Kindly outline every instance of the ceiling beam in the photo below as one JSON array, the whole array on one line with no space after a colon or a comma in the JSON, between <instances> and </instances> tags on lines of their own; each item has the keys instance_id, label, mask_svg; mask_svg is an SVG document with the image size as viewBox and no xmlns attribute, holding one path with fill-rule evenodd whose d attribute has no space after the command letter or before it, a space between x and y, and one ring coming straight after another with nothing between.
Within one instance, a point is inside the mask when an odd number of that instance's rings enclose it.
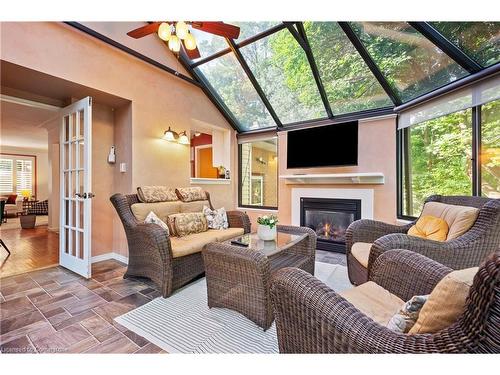
<instances>
[{"instance_id":1,"label":"ceiling beam","mask_svg":"<svg viewBox=\"0 0 500 375\"><path fill-rule=\"evenodd\" d=\"M158 68L166 72L191 84L196 86L201 87L200 83L189 77L171 68L136 51L124 45L77 22L64 22L64 23L77 29L100 40L121 50L133 56Z\"/></svg>"},{"instance_id":2,"label":"ceiling beam","mask_svg":"<svg viewBox=\"0 0 500 375\"><path fill-rule=\"evenodd\" d=\"M296 22L297 29L292 25L287 24L288 28L291 33L302 47L305 53L313 75L315 81L328 117L333 118L333 113L331 107L326 91L322 82L320 74L309 43L305 29L302 22ZM301 44L299 40L303 40Z\"/></svg>"},{"instance_id":3,"label":"ceiling beam","mask_svg":"<svg viewBox=\"0 0 500 375\"><path fill-rule=\"evenodd\" d=\"M476 73L483 69L481 65L480 65L447 39L432 26L427 22L408 22L410 25L426 38L439 48L447 55L470 73Z\"/></svg>"},{"instance_id":4,"label":"ceiling beam","mask_svg":"<svg viewBox=\"0 0 500 375\"><path fill-rule=\"evenodd\" d=\"M339 25L358 52L361 56L372 73L378 81L389 97L393 103L397 106L403 104L397 93L388 82L383 74L377 65L373 60L365 47L357 36L354 31L351 27L348 22L338 22Z\"/></svg>"},{"instance_id":5,"label":"ceiling beam","mask_svg":"<svg viewBox=\"0 0 500 375\"><path fill-rule=\"evenodd\" d=\"M268 111L278 127L282 127L283 125L280 120L270 103L261 87L247 63L243 56L241 52L232 39L226 38L226 40L241 66L245 72Z\"/></svg>"}]
</instances>

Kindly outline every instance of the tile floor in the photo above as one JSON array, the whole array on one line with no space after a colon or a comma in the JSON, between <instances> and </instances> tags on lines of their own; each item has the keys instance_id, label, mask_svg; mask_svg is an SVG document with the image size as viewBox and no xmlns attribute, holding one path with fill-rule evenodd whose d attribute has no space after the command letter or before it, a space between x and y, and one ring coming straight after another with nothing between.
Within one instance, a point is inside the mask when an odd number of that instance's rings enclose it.
<instances>
[{"instance_id":1,"label":"tile floor","mask_svg":"<svg viewBox=\"0 0 500 375\"><path fill-rule=\"evenodd\" d=\"M60 267L50 268L0 279L0 350L4 353L165 353L161 349L115 322L114 318L148 302L160 294L149 280L137 279L122 279L126 266L113 260L92 264L92 279L86 280ZM345 256L318 251L318 261L345 264Z\"/></svg>"}]
</instances>

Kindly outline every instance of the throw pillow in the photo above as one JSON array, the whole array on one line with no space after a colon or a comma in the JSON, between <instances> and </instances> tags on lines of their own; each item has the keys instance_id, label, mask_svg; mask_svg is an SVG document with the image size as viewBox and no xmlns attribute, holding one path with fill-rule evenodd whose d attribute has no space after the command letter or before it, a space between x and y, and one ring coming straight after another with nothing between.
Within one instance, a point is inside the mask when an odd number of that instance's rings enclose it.
<instances>
[{"instance_id":1,"label":"throw pillow","mask_svg":"<svg viewBox=\"0 0 500 375\"><path fill-rule=\"evenodd\" d=\"M167 223L172 234L180 237L185 236L191 234L204 232L208 230L207 220L202 212L198 212L196 213L181 213L170 215L168 216Z\"/></svg>"},{"instance_id":2,"label":"throw pillow","mask_svg":"<svg viewBox=\"0 0 500 375\"><path fill-rule=\"evenodd\" d=\"M158 225L164 229L167 232L167 236L171 234L170 233L168 225L164 222L152 211L151 210L144 221L146 223L153 223Z\"/></svg>"},{"instance_id":3,"label":"throw pillow","mask_svg":"<svg viewBox=\"0 0 500 375\"><path fill-rule=\"evenodd\" d=\"M425 215L420 217L416 223L409 229L408 234L409 235L423 238L438 241L445 241L447 237L448 231L448 226L447 222L443 219L429 215Z\"/></svg>"},{"instance_id":4,"label":"throw pillow","mask_svg":"<svg viewBox=\"0 0 500 375\"><path fill-rule=\"evenodd\" d=\"M187 188L179 188L175 189L175 191L179 199L184 202L189 202L193 201L206 200L207 198L206 192L200 187L191 187Z\"/></svg>"},{"instance_id":5,"label":"throw pillow","mask_svg":"<svg viewBox=\"0 0 500 375\"><path fill-rule=\"evenodd\" d=\"M403 305L399 312L394 315L387 324L387 328L391 329L393 331L401 333L408 333L413 326L416 322L420 312L423 307L429 296L427 295L422 295L418 296L413 297Z\"/></svg>"},{"instance_id":6,"label":"throw pillow","mask_svg":"<svg viewBox=\"0 0 500 375\"><path fill-rule=\"evenodd\" d=\"M169 188L165 186L143 186L137 188L137 194L140 201L144 203L164 202L169 201L177 201L178 199L177 195L174 189Z\"/></svg>"},{"instance_id":7,"label":"throw pillow","mask_svg":"<svg viewBox=\"0 0 500 375\"><path fill-rule=\"evenodd\" d=\"M15 194L11 194L13 195L9 195L7 199L6 204L16 204L17 195Z\"/></svg>"},{"instance_id":8,"label":"throw pillow","mask_svg":"<svg viewBox=\"0 0 500 375\"><path fill-rule=\"evenodd\" d=\"M453 271L447 275L438 283L429 296L428 300L422 309L418 318L415 324L409 333L411 334L430 333L434 333L449 326L457 320L460 315L464 310L467 297L475 275L478 271L478 267L468 269Z\"/></svg>"},{"instance_id":9,"label":"throw pillow","mask_svg":"<svg viewBox=\"0 0 500 375\"><path fill-rule=\"evenodd\" d=\"M203 213L207 221L208 228L213 229L227 229L229 226L226 211L224 207L222 208L213 210L206 206L203 206Z\"/></svg>"}]
</instances>

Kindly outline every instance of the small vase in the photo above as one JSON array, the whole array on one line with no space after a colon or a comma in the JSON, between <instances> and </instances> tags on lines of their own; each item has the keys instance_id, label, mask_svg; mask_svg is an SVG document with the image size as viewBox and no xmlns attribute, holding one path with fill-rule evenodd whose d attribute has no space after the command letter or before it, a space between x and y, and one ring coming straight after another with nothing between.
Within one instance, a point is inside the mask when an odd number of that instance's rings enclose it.
<instances>
[{"instance_id":1,"label":"small vase","mask_svg":"<svg viewBox=\"0 0 500 375\"><path fill-rule=\"evenodd\" d=\"M270 227L266 225L258 224L257 233L258 237L261 239L265 241L271 241L276 239L277 234L277 230L276 226L273 226L273 228L270 228Z\"/></svg>"}]
</instances>

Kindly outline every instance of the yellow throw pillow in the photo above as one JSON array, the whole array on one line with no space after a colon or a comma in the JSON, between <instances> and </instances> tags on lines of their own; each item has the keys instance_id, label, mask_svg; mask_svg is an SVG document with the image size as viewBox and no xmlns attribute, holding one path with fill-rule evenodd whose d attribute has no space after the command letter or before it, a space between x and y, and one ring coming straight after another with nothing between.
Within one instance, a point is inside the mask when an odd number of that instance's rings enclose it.
<instances>
[{"instance_id":1,"label":"yellow throw pillow","mask_svg":"<svg viewBox=\"0 0 500 375\"><path fill-rule=\"evenodd\" d=\"M449 326L457 320L464 310L467 297L475 275L478 271L478 267L470 268L451 272L438 283L429 296L422 308L415 324L408 333L410 334L435 333Z\"/></svg>"},{"instance_id":2,"label":"yellow throw pillow","mask_svg":"<svg viewBox=\"0 0 500 375\"><path fill-rule=\"evenodd\" d=\"M445 241L447 238L448 230L449 230L447 222L443 219L429 215L425 215L420 217L416 223L416 224L411 227L408 232L408 235L424 238L437 241Z\"/></svg>"}]
</instances>

